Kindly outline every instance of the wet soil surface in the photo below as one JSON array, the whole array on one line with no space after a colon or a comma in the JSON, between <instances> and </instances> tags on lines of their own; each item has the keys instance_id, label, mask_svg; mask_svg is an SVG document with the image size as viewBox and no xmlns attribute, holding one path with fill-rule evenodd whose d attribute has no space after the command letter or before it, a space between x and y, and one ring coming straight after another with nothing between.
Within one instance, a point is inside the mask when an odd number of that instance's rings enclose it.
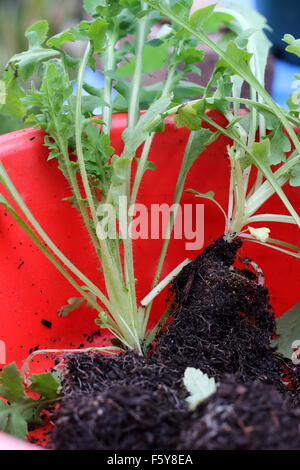
<instances>
[{"instance_id":1,"label":"wet soil surface","mask_svg":"<svg viewBox=\"0 0 300 470\"><path fill-rule=\"evenodd\" d=\"M181 272L174 282L176 306L172 314L173 320L155 341L154 351L148 358L142 358L131 352L120 356L110 357L94 354L77 354L66 358L67 365L63 385L63 398L55 419L56 424L52 437L52 446L57 449L134 449L289 449L300 448L300 414L295 407L299 405L300 371L288 361L278 356L269 344L275 332L274 314L269 303L268 292L258 281L256 273L248 269L239 269L233 266L241 241L237 240L228 245L222 238L211 245ZM187 408L185 388L182 379L186 367L195 367L215 378L220 384L217 393L191 413Z\"/></svg>"}]
</instances>

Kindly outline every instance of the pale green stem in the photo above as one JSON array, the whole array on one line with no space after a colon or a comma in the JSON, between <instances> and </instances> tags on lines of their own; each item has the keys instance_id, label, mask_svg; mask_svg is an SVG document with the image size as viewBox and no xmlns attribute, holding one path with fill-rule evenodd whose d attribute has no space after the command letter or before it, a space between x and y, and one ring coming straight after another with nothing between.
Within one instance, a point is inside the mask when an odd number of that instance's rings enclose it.
<instances>
[{"instance_id":1,"label":"pale green stem","mask_svg":"<svg viewBox=\"0 0 300 470\"><path fill-rule=\"evenodd\" d=\"M155 134L153 131L147 138L144 145L140 161L139 162L137 170L131 195L131 202L130 200L131 205L135 204L137 196L141 182L145 169L151 147ZM170 92L176 70L176 63L169 68L167 79L165 82L161 97L167 96Z\"/></svg>"},{"instance_id":2,"label":"pale green stem","mask_svg":"<svg viewBox=\"0 0 300 470\"><path fill-rule=\"evenodd\" d=\"M148 27L148 19L147 14L138 20L138 24L136 36L136 51L135 58L136 60L134 73L132 78L132 82L129 107L128 123L128 127L130 128L134 127L136 123L139 116L139 96L142 79L143 53ZM141 1L141 10L146 10L147 7L144 1Z\"/></svg>"},{"instance_id":3,"label":"pale green stem","mask_svg":"<svg viewBox=\"0 0 300 470\"><path fill-rule=\"evenodd\" d=\"M115 53L116 37L114 33L108 32L107 37L107 44L106 49L104 53L104 75L105 77L103 93L103 98L105 102L108 106L103 107L102 115L104 123L102 128L102 132L107 134L111 133L110 132L112 117L112 85L113 79L105 73L107 72L115 70Z\"/></svg>"},{"instance_id":4,"label":"pale green stem","mask_svg":"<svg viewBox=\"0 0 300 470\"><path fill-rule=\"evenodd\" d=\"M275 214L261 214L254 216L250 217L245 221L245 225L248 224L255 222L275 222L292 224L296 224L296 223L293 217L285 215Z\"/></svg>"},{"instance_id":5,"label":"pale green stem","mask_svg":"<svg viewBox=\"0 0 300 470\"><path fill-rule=\"evenodd\" d=\"M76 102L75 115L75 128L76 150L79 167L80 171L80 175L83 183L84 190L86 195L93 220L94 226L96 228L98 220L95 207L91 189L85 165L83 152L82 145L82 117L81 108L82 94L84 73L86 68L89 57L91 50L91 46L90 41L87 46L79 67L77 82Z\"/></svg>"},{"instance_id":6,"label":"pale green stem","mask_svg":"<svg viewBox=\"0 0 300 470\"><path fill-rule=\"evenodd\" d=\"M243 174L239 160L236 153L233 149L229 152L230 160L233 172L235 203L235 208L232 222L229 226L229 233L236 233L240 231L243 225L245 215L246 197L244 183Z\"/></svg>"},{"instance_id":7,"label":"pale green stem","mask_svg":"<svg viewBox=\"0 0 300 470\"><path fill-rule=\"evenodd\" d=\"M90 219L87 212L87 208L85 202L82 198L76 177L76 172L73 170L69 156L68 149L65 142L64 136L61 135L61 130L58 122L57 121L55 111L52 103L50 99L51 112L52 110L51 117L53 121L56 130L56 134L58 139L58 143L63 157L64 163L68 178L68 180L75 198L76 204L78 208L95 249L95 251L99 257L99 245L95 233L92 229L90 225ZM51 90L49 90L49 96L51 96Z\"/></svg>"},{"instance_id":8,"label":"pale green stem","mask_svg":"<svg viewBox=\"0 0 300 470\"><path fill-rule=\"evenodd\" d=\"M128 128L133 128L137 121L139 114L139 97L142 80L143 52L147 34L148 24L148 18L145 14L138 22L136 37L136 42L135 67L132 79L128 115ZM135 280L133 258L132 241L130 237L124 237L124 260L126 284L131 300L132 312L137 311ZM132 163L130 160L127 173L127 186L126 190L127 200L127 215L131 198L130 197L130 187ZM141 3L141 10L145 10L147 8L143 0ZM131 221L128 215L128 223Z\"/></svg>"},{"instance_id":9,"label":"pale green stem","mask_svg":"<svg viewBox=\"0 0 300 470\"><path fill-rule=\"evenodd\" d=\"M181 263L158 284L155 287L148 295L141 300L141 304L143 307L147 307L150 303L152 303L155 298L167 285L171 283L174 279L181 271L184 267L188 265L191 261L190 259L186 259Z\"/></svg>"}]
</instances>

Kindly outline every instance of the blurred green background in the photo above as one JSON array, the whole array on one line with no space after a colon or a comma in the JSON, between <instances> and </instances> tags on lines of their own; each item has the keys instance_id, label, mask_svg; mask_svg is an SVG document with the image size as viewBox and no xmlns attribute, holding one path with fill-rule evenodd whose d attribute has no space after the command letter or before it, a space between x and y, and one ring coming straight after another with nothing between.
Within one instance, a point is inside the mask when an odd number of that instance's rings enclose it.
<instances>
[{"instance_id":1,"label":"blurred green background","mask_svg":"<svg viewBox=\"0 0 300 470\"><path fill-rule=\"evenodd\" d=\"M54 34L77 23L79 19L83 17L82 4L82 0L0 0L0 74L11 56L16 53L21 52L27 49L27 42L24 33L27 27L36 21L42 19L48 19L50 26L50 33ZM2 115L0 110L0 135L24 127L22 123Z\"/></svg>"}]
</instances>

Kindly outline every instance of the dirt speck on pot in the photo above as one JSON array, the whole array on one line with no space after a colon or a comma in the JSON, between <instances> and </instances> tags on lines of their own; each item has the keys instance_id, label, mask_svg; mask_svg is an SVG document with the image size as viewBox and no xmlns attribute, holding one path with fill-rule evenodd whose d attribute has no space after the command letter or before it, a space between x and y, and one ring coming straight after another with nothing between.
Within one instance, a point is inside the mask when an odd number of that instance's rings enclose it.
<instances>
[{"instance_id":1,"label":"dirt speck on pot","mask_svg":"<svg viewBox=\"0 0 300 470\"><path fill-rule=\"evenodd\" d=\"M52 322L48 320L42 319L41 322L41 324L47 328L51 329L52 327Z\"/></svg>"}]
</instances>

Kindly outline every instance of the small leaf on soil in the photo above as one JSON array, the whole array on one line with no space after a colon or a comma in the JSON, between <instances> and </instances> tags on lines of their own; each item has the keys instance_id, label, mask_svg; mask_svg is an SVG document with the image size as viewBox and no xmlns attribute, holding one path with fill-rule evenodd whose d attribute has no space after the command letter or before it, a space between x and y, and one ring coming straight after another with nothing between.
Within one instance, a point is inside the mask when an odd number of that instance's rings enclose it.
<instances>
[{"instance_id":1,"label":"small leaf on soil","mask_svg":"<svg viewBox=\"0 0 300 470\"><path fill-rule=\"evenodd\" d=\"M217 385L214 378L209 378L207 374L204 373L198 369L188 367L185 371L184 378L184 384L186 388L190 395L186 400L188 403L191 410L193 410L202 402L208 398L215 393L217 389Z\"/></svg>"}]
</instances>

